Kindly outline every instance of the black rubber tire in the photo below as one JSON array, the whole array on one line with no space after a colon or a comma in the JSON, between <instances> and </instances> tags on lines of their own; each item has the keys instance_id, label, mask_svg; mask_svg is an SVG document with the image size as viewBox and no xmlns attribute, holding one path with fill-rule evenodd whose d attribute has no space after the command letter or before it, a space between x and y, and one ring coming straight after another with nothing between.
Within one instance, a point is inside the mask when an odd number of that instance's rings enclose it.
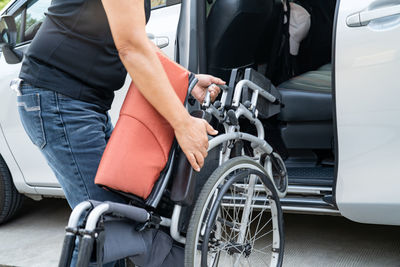
<instances>
[{"instance_id":1,"label":"black rubber tire","mask_svg":"<svg viewBox=\"0 0 400 267\"><path fill-rule=\"evenodd\" d=\"M187 233L185 248L185 267L198 267L193 260L194 259L193 254L197 249L196 238L196 230L201 219L203 206L205 206L210 193L221 176L230 169L235 166L243 163L252 165L260 170L264 170L262 166L253 160L245 156L241 156L229 160L215 170L209 178L203 188L196 202L190 221ZM279 256L277 266L282 266L284 250L284 236L283 213L278 195L270 179L267 184L264 183L270 191L277 207L277 216L280 240Z\"/></svg>"},{"instance_id":2,"label":"black rubber tire","mask_svg":"<svg viewBox=\"0 0 400 267\"><path fill-rule=\"evenodd\" d=\"M11 174L4 160L0 154L0 224L3 224L12 219L16 214L23 204L24 196L17 191L13 182Z\"/></svg>"}]
</instances>

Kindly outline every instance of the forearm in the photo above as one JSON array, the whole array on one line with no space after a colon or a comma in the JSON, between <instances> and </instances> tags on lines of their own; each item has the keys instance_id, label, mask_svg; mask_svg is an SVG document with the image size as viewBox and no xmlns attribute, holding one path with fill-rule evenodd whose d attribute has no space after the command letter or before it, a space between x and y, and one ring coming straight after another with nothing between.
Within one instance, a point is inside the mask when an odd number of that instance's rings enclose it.
<instances>
[{"instance_id":1,"label":"forearm","mask_svg":"<svg viewBox=\"0 0 400 267\"><path fill-rule=\"evenodd\" d=\"M175 129L184 122L187 121L189 115L173 89L163 68L155 52L156 50L150 41L147 40L140 45L129 46L119 50L121 60L132 78L133 81L143 95L172 126Z\"/></svg>"},{"instance_id":2,"label":"forearm","mask_svg":"<svg viewBox=\"0 0 400 267\"><path fill-rule=\"evenodd\" d=\"M143 95L172 126L179 144L193 168L198 171L204 163L204 159L207 155L208 141L207 133L215 135L217 133L205 120L196 118L190 116L182 104L172 87L156 53L155 46L148 40L145 30L145 25L144 4L143 0L102 0L116 47L123 63L134 82L137 87Z\"/></svg>"},{"instance_id":3,"label":"forearm","mask_svg":"<svg viewBox=\"0 0 400 267\"><path fill-rule=\"evenodd\" d=\"M110 26L114 41L120 57L124 65L138 89L143 95L172 126L175 129L190 117L173 89L163 68L155 52L155 48L148 38L145 29L145 23L144 4L143 0L102 0Z\"/></svg>"}]
</instances>

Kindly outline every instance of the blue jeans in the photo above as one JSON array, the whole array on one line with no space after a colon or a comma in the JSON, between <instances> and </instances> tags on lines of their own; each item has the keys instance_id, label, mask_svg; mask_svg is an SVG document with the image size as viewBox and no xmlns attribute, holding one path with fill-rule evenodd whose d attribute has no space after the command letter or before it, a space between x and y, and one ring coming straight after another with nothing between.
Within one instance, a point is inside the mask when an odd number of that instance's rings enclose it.
<instances>
[{"instance_id":1,"label":"blue jeans","mask_svg":"<svg viewBox=\"0 0 400 267\"><path fill-rule=\"evenodd\" d=\"M125 202L120 196L112 192L103 189L94 184L94 180L100 160L113 128L109 115L96 105L71 98L56 92L34 87L24 81L20 87L21 95L17 97L19 114L24 128L31 140L42 152L62 187L69 205L73 208L81 202L90 199L101 201Z\"/></svg>"}]
</instances>

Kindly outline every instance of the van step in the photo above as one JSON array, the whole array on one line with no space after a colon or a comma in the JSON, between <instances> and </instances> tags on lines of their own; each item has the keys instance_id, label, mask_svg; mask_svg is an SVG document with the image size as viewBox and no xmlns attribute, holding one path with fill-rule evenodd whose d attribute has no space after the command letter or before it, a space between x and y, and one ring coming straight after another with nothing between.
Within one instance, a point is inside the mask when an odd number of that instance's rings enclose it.
<instances>
[{"instance_id":1,"label":"van step","mask_svg":"<svg viewBox=\"0 0 400 267\"><path fill-rule=\"evenodd\" d=\"M324 196L332 194L332 187L326 186L305 186L293 185L289 185L288 188L287 194L290 195L297 195L320 196Z\"/></svg>"},{"instance_id":2,"label":"van step","mask_svg":"<svg viewBox=\"0 0 400 267\"><path fill-rule=\"evenodd\" d=\"M334 178L334 167L326 166L322 167L321 165L317 167L287 167L289 182L290 185L302 185L323 186L332 186Z\"/></svg>"},{"instance_id":3,"label":"van step","mask_svg":"<svg viewBox=\"0 0 400 267\"><path fill-rule=\"evenodd\" d=\"M336 207L327 203L320 198L316 197L311 197L293 196L289 195L290 196L280 199L281 204L284 211L289 212L296 212L314 214L337 214L339 213ZM246 198L243 196L224 196L222 206L230 208L244 207L244 203L246 202ZM265 201L265 196L259 196L254 198L251 206L256 209L260 209L269 208L269 206Z\"/></svg>"},{"instance_id":4,"label":"van step","mask_svg":"<svg viewBox=\"0 0 400 267\"><path fill-rule=\"evenodd\" d=\"M283 198L280 200L282 205L285 206L292 206L311 207L330 208L333 206L329 204L322 199L320 198L300 197L290 196L286 196L288 197Z\"/></svg>"},{"instance_id":5,"label":"van step","mask_svg":"<svg viewBox=\"0 0 400 267\"><path fill-rule=\"evenodd\" d=\"M296 196L288 195L288 196L280 200L283 210L286 212L304 213L311 214L329 214L334 215L334 214L338 215L340 213L335 206L329 203L325 202L322 198L312 197L308 197Z\"/></svg>"},{"instance_id":6,"label":"van step","mask_svg":"<svg viewBox=\"0 0 400 267\"><path fill-rule=\"evenodd\" d=\"M289 213L299 213L304 214L323 215L340 215L340 213L337 209L331 208L308 207L290 206L289 206L283 205L282 208L284 212Z\"/></svg>"}]
</instances>

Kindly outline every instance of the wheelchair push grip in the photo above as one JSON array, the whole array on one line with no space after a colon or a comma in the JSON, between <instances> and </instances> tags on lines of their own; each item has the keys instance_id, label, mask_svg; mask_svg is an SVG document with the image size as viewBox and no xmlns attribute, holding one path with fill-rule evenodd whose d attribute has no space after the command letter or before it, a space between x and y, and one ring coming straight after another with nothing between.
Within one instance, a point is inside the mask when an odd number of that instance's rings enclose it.
<instances>
[{"instance_id":1,"label":"wheelchair push grip","mask_svg":"<svg viewBox=\"0 0 400 267\"><path fill-rule=\"evenodd\" d=\"M90 261L93 249L94 243L94 238L90 236L84 236L81 240L79 246L79 250L78 257L76 265L76 267L84 267L89 266Z\"/></svg>"},{"instance_id":2,"label":"wheelchair push grip","mask_svg":"<svg viewBox=\"0 0 400 267\"><path fill-rule=\"evenodd\" d=\"M59 267L69 267L71 262L71 257L72 259L73 252L75 245L76 236L71 234L64 237L63 246L63 247L59 262Z\"/></svg>"}]
</instances>

